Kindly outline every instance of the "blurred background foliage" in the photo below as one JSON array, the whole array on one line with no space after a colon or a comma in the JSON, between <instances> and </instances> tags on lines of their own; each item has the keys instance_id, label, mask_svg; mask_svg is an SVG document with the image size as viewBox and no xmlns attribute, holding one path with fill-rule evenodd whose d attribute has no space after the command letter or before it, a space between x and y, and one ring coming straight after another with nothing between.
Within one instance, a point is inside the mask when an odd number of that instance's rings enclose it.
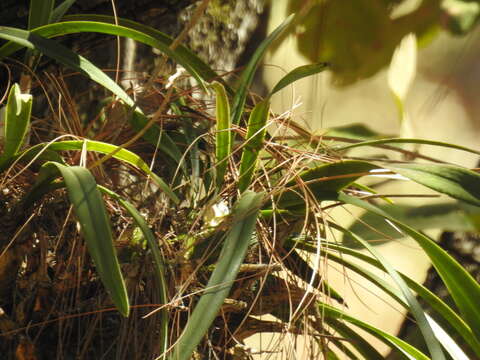
<instances>
[{"instance_id":1,"label":"blurred background foliage","mask_svg":"<svg viewBox=\"0 0 480 360\"><path fill-rule=\"evenodd\" d=\"M294 31L298 39L298 51L312 62L323 61L331 61L335 84L346 85L358 80L370 77L390 63L394 51L404 36L411 33L415 34L420 44L427 44L434 34L442 28L454 34L464 34L469 32L478 21L480 10L479 2L466 0L403 0L348 0L342 1L326 0L324 1L289 1L288 12L295 13L304 10L305 15Z\"/></svg>"}]
</instances>

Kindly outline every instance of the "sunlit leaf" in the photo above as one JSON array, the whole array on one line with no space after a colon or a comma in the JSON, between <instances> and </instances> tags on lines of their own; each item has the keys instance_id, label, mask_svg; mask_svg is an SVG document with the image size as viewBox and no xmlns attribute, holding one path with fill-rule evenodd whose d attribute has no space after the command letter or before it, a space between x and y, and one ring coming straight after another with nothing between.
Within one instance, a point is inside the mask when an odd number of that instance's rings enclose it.
<instances>
[{"instance_id":1,"label":"sunlit leaf","mask_svg":"<svg viewBox=\"0 0 480 360\"><path fill-rule=\"evenodd\" d=\"M3 124L4 135L3 133L4 146L3 153L0 158L0 166L3 164L8 163L10 160L20 149L25 140L30 120L32 105L32 96L28 94L22 94L18 84L14 84L10 90L6 106L1 109L4 126Z\"/></svg>"},{"instance_id":2,"label":"sunlit leaf","mask_svg":"<svg viewBox=\"0 0 480 360\"><path fill-rule=\"evenodd\" d=\"M216 177L217 191L224 181L224 178L228 164L228 159L230 155L231 147L231 123L229 102L224 86L218 82L213 82L212 85L216 94L216 149Z\"/></svg>"},{"instance_id":3,"label":"sunlit leaf","mask_svg":"<svg viewBox=\"0 0 480 360\"><path fill-rule=\"evenodd\" d=\"M385 167L401 175L440 193L448 195L453 198L464 201L473 205L480 206L480 175L467 169L448 165L432 164L399 164L395 165L387 165Z\"/></svg>"},{"instance_id":4,"label":"sunlit leaf","mask_svg":"<svg viewBox=\"0 0 480 360\"><path fill-rule=\"evenodd\" d=\"M348 125L330 128L326 130L326 135L333 137L341 137L351 139L366 140L384 138L388 136L383 135L373 130L364 124L358 123L354 123Z\"/></svg>"},{"instance_id":5,"label":"sunlit leaf","mask_svg":"<svg viewBox=\"0 0 480 360\"><path fill-rule=\"evenodd\" d=\"M291 24L293 20L293 14L284 20L281 25L276 28L257 48L253 55L251 57L245 69L242 73L240 80L233 99L232 108L232 119L231 123L238 126L243 113L248 91L252 82L257 69L261 60L270 46Z\"/></svg>"},{"instance_id":6,"label":"sunlit leaf","mask_svg":"<svg viewBox=\"0 0 480 360\"><path fill-rule=\"evenodd\" d=\"M189 360L195 349L209 328L213 321L218 315L219 310L228 294L243 261L254 231L259 209L263 198L263 194L246 191L242 196L233 210L230 230L227 234L225 240L221 253L214 270L207 285L206 290L195 307L184 330L174 348L170 360Z\"/></svg>"},{"instance_id":7,"label":"sunlit leaf","mask_svg":"<svg viewBox=\"0 0 480 360\"><path fill-rule=\"evenodd\" d=\"M349 315L345 312L325 304L319 304L319 311L328 318L331 318L346 321L368 332L386 344L398 350L409 357L409 359L416 360L429 360L431 359L404 341L362 321ZM437 357L433 356L433 359L440 359L444 356L439 356Z\"/></svg>"},{"instance_id":8,"label":"sunlit leaf","mask_svg":"<svg viewBox=\"0 0 480 360\"><path fill-rule=\"evenodd\" d=\"M388 74L387 78L389 87L396 99L400 102L402 111L404 101L412 84L416 74L417 56L417 46L415 34L408 34L402 39L394 53L388 70Z\"/></svg>"},{"instance_id":9,"label":"sunlit leaf","mask_svg":"<svg viewBox=\"0 0 480 360\"><path fill-rule=\"evenodd\" d=\"M93 151L105 154L108 154L116 151L114 158L125 162L141 170L151 178L159 187L163 191L168 195L170 199L176 203L180 202L178 198L172 190L160 177L150 170L149 166L136 154L126 149L119 149L117 145L96 141L88 140L83 140L61 141L48 144L39 144L26 150L17 157L31 158L42 151L46 149L58 151L71 150L83 150L84 148L89 151Z\"/></svg>"},{"instance_id":10,"label":"sunlit leaf","mask_svg":"<svg viewBox=\"0 0 480 360\"><path fill-rule=\"evenodd\" d=\"M63 178L67 189L68 196L74 208L83 235L86 242L89 253L93 260L98 274L117 309L123 316L128 317L130 309L128 297L124 281L113 244L113 239L110 224L101 194L98 190L96 182L92 175L86 168L77 166L66 166L52 162L48 162L43 167L48 174L37 182L35 186L42 186L46 185L43 181L48 181L51 177L52 171L55 167Z\"/></svg>"},{"instance_id":11,"label":"sunlit leaf","mask_svg":"<svg viewBox=\"0 0 480 360\"><path fill-rule=\"evenodd\" d=\"M471 328L478 340L480 338L480 310L476 299L480 299L480 286L476 280L453 258L444 250L431 239L424 235L419 233L413 229L391 217L376 207L368 203L344 194L340 194L338 200L351 204L385 217L393 223L407 235L416 241L421 246L432 262L433 265L444 282L461 313L465 321Z\"/></svg>"},{"instance_id":12,"label":"sunlit leaf","mask_svg":"<svg viewBox=\"0 0 480 360\"><path fill-rule=\"evenodd\" d=\"M404 298L408 304L410 312L412 313L422 334L432 358L441 360L445 358L440 344L436 338L424 311L404 280L393 267L384 257L384 256L367 242L356 235L343 228L342 231L348 232L350 237L351 237L361 244L379 261L401 291ZM343 200L350 197L340 195L338 199ZM397 341L393 341L394 345L398 345ZM385 338L389 339L390 335ZM341 228L339 225L337 228Z\"/></svg>"},{"instance_id":13,"label":"sunlit leaf","mask_svg":"<svg viewBox=\"0 0 480 360\"><path fill-rule=\"evenodd\" d=\"M266 125L268 120L270 108L270 104L268 99L257 104L250 115L247 128L247 134L244 145L240 165L238 185L239 191L242 192L246 190L251 183L253 175L256 169L259 153L263 147L263 143L266 131Z\"/></svg>"},{"instance_id":14,"label":"sunlit leaf","mask_svg":"<svg viewBox=\"0 0 480 360\"><path fill-rule=\"evenodd\" d=\"M477 231L473 217L480 215L480 210L473 207L466 207L458 203L443 203L420 206L415 206L397 203L395 204L386 204L378 207L383 211L403 223L418 230L422 230L441 229L445 231ZM379 245L391 239L397 239L405 236L397 230L382 217L368 212L363 215L349 227L349 230L366 240L376 240L371 242L372 245ZM347 236L344 236L342 243L351 247L355 247L359 245Z\"/></svg>"},{"instance_id":15,"label":"sunlit leaf","mask_svg":"<svg viewBox=\"0 0 480 360\"><path fill-rule=\"evenodd\" d=\"M366 162L349 160L351 161L341 161L323 165L303 172L298 175L300 181L292 180L286 184L286 188L291 190L286 191L280 195L277 204L278 208L285 209L304 204L304 189L298 185L304 183L310 194L318 201L334 199L337 195L338 191L348 186L361 177L367 175L369 171L379 166Z\"/></svg>"},{"instance_id":16,"label":"sunlit leaf","mask_svg":"<svg viewBox=\"0 0 480 360\"><path fill-rule=\"evenodd\" d=\"M83 57L70 51L69 49L54 41L37 35L36 32L43 33L39 30L59 30L66 29L73 31L75 26L63 23L58 23L45 26L38 29L33 32L7 27L0 27L0 38L11 41L0 48L0 58L7 56L13 52L18 50L22 47L38 51L43 54L50 57L63 64L84 74L101 85L110 90L134 110L132 115L129 119L134 129L138 131L144 128L148 122L147 118L125 91L100 69ZM161 135L158 127L153 126L145 133L144 137L151 143L159 146L160 149L170 156L178 163L181 157L181 154L176 146L164 131ZM107 26L114 26L109 24L103 24ZM61 35L61 33L53 33L56 35Z\"/></svg>"},{"instance_id":17,"label":"sunlit leaf","mask_svg":"<svg viewBox=\"0 0 480 360\"><path fill-rule=\"evenodd\" d=\"M155 273L158 289L160 304L164 305L168 303L167 290L167 284L165 278L165 269L163 258L161 253L155 236L143 217L133 205L112 191L102 186L98 186L99 190L117 200L127 211L134 220L136 224L140 229L146 240L153 257ZM160 349L161 353L166 353L168 346L168 313L167 309L162 309L161 314Z\"/></svg>"},{"instance_id":18,"label":"sunlit leaf","mask_svg":"<svg viewBox=\"0 0 480 360\"><path fill-rule=\"evenodd\" d=\"M284 88L289 85L298 80L321 72L325 70L329 67L329 63L322 62L321 63L309 64L298 67L291 71L280 80L274 87L270 93L270 97L271 96Z\"/></svg>"},{"instance_id":19,"label":"sunlit leaf","mask_svg":"<svg viewBox=\"0 0 480 360\"><path fill-rule=\"evenodd\" d=\"M430 140L423 139L405 138L387 138L389 139L370 140L358 142L352 144L341 146L337 146L333 147L334 150L339 151L343 151L359 147L374 147L383 145L388 144L420 144L436 146L454 149L463 151L475 154L480 155L480 151L465 147L448 143Z\"/></svg>"}]
</instances>

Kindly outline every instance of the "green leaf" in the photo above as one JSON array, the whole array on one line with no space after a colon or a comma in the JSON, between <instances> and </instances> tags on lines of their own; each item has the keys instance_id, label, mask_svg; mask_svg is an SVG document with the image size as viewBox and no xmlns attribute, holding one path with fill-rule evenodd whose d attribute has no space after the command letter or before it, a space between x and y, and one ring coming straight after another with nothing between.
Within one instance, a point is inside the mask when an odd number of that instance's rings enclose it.
<instances>
[{"instance_id":1,"label":"green leaf","mask_svg":"<svg viewBox=\"0 0 480 360\"><path fill-rule=\"evenodd\" d=\"M276 28L258 47L252 56L241 76L233 101L232 108L232 119L231 124L238 125L243 114L248 90L253 80L256 71L262 58L274 40L278 38L292 23L294 17L291 14L287 19L283 21L281 25Z\"/></svg>"},{"instance_id":2,"label":"green leaf","mask_svg":"<svg viewBox=\"0 0 480 360\"><path fill-rule=\"evenodd\" d=\"M30 120L32 105L32 96L28 94L22 94L18 84L14 84L10 90L6 106L0 111L2 111L4 126L4 150L2 155L0 158L0 166L9 162L14 155L19 151L24 142Z\"/></svg>"},{"instance_id":3,"label":"green leaf","mask_svg":"<svg viewBox=\"0 0 480 360\"><path fill-rule=\"evenodd\" d=\"M159 31L147 26L128 20L117 18L119 25L116 25L114 17L103 15L71 15L66 18L74 20L52 24L35 29L32 33L42 37L48 38L76 33L87 32L95 32L129 38L145 44L161 51L181 65L201 84L205 81L211 81L219 76L190 50L182 45L179 45L174 51L170 49L173 39L169 36ZM7 56L26 45L20 44L7 43L0 48L0 58ZM4 28L0 26L0 35ZM10 38L9 40L16 41Z\"/></svg>"},{"instance_id":4,"label":"green leaf","mask_svg":"<svg viewBox=\"0 0 480 360\"><path fill-rule=\"evenodd\" d=\"M389 204L378 206L381 210L403 223L418 230L422 230L440 229L448 231L477 231L474 221L469 218L480 215L480 210L475 207L466 207L459 203L439 203L420 206L414 206L402 204ZM364 214L349 227L349 230L365 240L370 241L371 245L380 245L389 240L397 239L405 236L393 227L381 216L368 212ZM347 236L344 236L342 242L345 246L354 247L358 246L357 242Z\"/></svg>"},{"instance_id":5,"label":"green leaf","mask_svg":"<svg viewBox=\"0 0 480 360\"><path fill-rule=\"evenodd\" d=\"M363 245L382 265L396 284L400 289L409 306L409 309L415 318L428 348L433 359L437 359L440 360L445 359L441 346L436 338L423 310L415 297L408 287L403 279L384 257L373 247L370 244L354 234L345 229L343 231L348 232L350 236ZM337 228L341 228L339 225Z\"/></svg>"},{"instance_id":6,"label":"green leaf","mask_svg":"<svg viewBox=\"0 0 480 360\"><path fill-rule=\"evenodd\" d=\"M0 59L23 47L30 49L37 50L43 54L50 57L67 66L82 73L114 93L130 107L135 110L130 120L133 128L138 131L144 128L148 122L146 117L124 90L102 71L85 58L72 52L62 45L52 40L42 37L36 34L45 32L50 36L63 34L59 33L50 34L45 30L60 30L65 29L66 32L75 30L75 24L67 23L57 23L42 27L31 32L19 29L4 27L0 27L0 38L15 42L6 44L0 48ZM158 143L160 149L164 152L172 157L177 163L180 162L181 154L177 147L165 132L160 134L158 127L149 128L144 136L146 140L155 145ZM79 25L90 25L87 23L82 23ZM106 24L102 24L111 27L114 25ZM89 30L92 27L86 26Z\"/></svg>"},{"instance_id":7,"label":"green leaf","mask_svg":"<svg viewBox=\"0 0 480 360\"><path fill-rule=\"evenodd\" d=\"M101 194L98 190L95 180L87 168L76 166L66 166L52 162L47 162L42 168L47 172L47 176L40 179L41 182L37 182L35 186L45 186L44 181L51 178L52 168L56 167L64 179L70 201L73 206L84 237L86 242L89 253L93 260L100 278L106 289L109 293L113 302L118 310L123 316L128 317L130 309L127 292L114 247L110 224Z\"/></svg>"},{"instance_id":8,"label":"green leaf","mask_svg":"<svg viewBox=\"0 0 480 360\"><path fill-rule=\"evenodd\" d=\"M105 154L108 154L117 151L113 157L129 164L134 167L139 169L152 178L152 179L165 194L178 205L179 199L172 190L160 177L150 170L149 166L136 154L124 148L118 150L118 146L102 142L89 140L85 140L59 141L61 142L39 144L30 148L17 156L20 157L30 158L46 149L58 151L73 150L82 150L93 151Z\"/></svg>"},{"instance_id":9,"label":"green leaf","mask_svg":"<svg viewBox=\"0 0 480 360\"><path fill-rule=\"evenodd\" d=\"M319 310L327 319L330 318L346 321L362 329L371 334L384 343L395 348L404 354L408 354L416 360L430 360L430 358L407 343L402 340L383 331L358 319L351 316L340 310L325 304L319 304ZM434 356L431 358L437 360L443 358L443 356L438 357Z\"/></svg>"},{"instance_id":10,"label":"green leaf","mask_svg":"<svg viewBox=\"0 0 480 360\"><path fill-rule=\"evenodd\" d=\"M344 255L351 255L357 259L362 260L384 271L384 267L376 260L365 255L365 254L329 243L327 246L329 249L341 251L342 256L338 256L330 252L323 253L323 256L352 270L358 274L363 278L371 282L387 293L401 305L408 309L408 304L405 302L401 293L382 277L376 275L369 271L362 265L347 259ZM475 338L471 330L461 318L439 298L425 287L409 278L403 274L399 273L402 278L412 290L416 292L418 296L425 300L425 302L443 318L460 337L463 337L473 350L479 353L480 344ZM438 332L434 329L435 334L438 339ZM428 318L430 323L435 320ZM444 343L439 339L442 344Z\"/></svg>"},{"instance_id":11,"label":"green leaf","mask_svg":"<svg viewBox=\"0 0 480 360\"><path fill-rule=\"evenodd\" d=\"M167 284L165 278L165 268L162 256L155 236L143 217L132 204L112 191L102 186L98 185L98 189L104 193L118 201L130 215L143 234L152 253L155 267L155 273L158 289L160 304L164 305L168 303L167 288ZM167 309L162 309L161 312L160 353L166 353L168 348L168 322L169 318Z\"/></svg>"},{"instance_id":12,"label":"green leaf","mask_svg":"<svg viewBox=\"0 0 480 360\"><path fill-rule=\"evenodd\" d=\"M55 23L59 21L65 14L69 9L75 2L77 0L65 0L60 4L53 10L52 15L51 22Z\"/></svg>"},{"instance_id":13,"label":"green leaf","mask_svg":"<svg viewBox=\"0 0 480 360\"><path fill-rule=\"evenodd\" d=\"M420 245L431 260L433 265L444 282L467 324L471 327L477 339L480 340L480 309L478 306L478 299L480 299L480 286L474 278L451 256L431 239L424 235L417 232L413 229L382 212L377 207L360 200L341 193L338 199L346 203L351 204L385 217L392 222Z\"/></svg>"},{"instance_id":14,"label":"green leaf","mask_svg":"<svg viewBox=\"0 0 480 360\"><path fill-rule=\"evenodd\" d=\"M305 182L309 193L315 197L317 201L327 200L331 200L336 198L338 191L350 185L359 178L368 174L369 171L379 166L363 161L343 161L322 165L318 167L304 171L298 175L301 181L292 180L285 185L288 190L281 194L277 202L277 207L283 209L287 209L305 204L302 188L291 189L299 185L302 186Z\"/></svg>"},{"instance_id":15,"label":"green leaf","mask_svg":"<svg viewBox=\"0 0 480 360\"><path fill-rule=\"evenodd\" d=\"M361 334L355 331L348 326L342 321L333 317L327 317L323 316L323 320L334 330L347 341L362 355L364 356L364 359L373 360L381 360L385 357L377 351ZM352 357L353 353L350 352L350 357L347 359L360 359L356 356ZM345 346L344 345L339 348L344 352ZM321 307L320 311L324 310Z\"/></svg>"},{"instance_id":16,"label":"green leaf","mask_svg":"<svg viewBox=\"0 0 480 360\"><path fill-rule=\"evenodd\" d=\"M218 314L220 308L228 294L246 254L252 235L254 231L259 209L264 195L261 193L257 193L246 191L242 196L234 208L232 215L232 222L230 226L230 230L227 234L225 240L219 259L209 281L205 292L202 296L194 309L184 330L174 348L170 360L190 360L193 352L203 337Z\"/></svg>"},{"instance_id":17,"label":"green leaf","mask_svg":"<svg viewBox=\"0 0 480 360\"><path fill-rule=\"evenodd\" d=\"M396 165L384 165L384 167L440 193L448 195L453 198L464 201L473 205L480 206L480 175L470 170L454 166L434 164L398 164Z\"/></svg>"},{"instance_id":18,"label":"green leaf","mask_svg":"<svg viewBox=\"0 0 480 360\"><path fill-rule=\"evenodd\" d=\"M52 17L52 13L55 1L53 0L31 0L29 10L28 29L30 30L44 25L49 23Z\"/></svg>"},{"instance_id":19,"label":"green leaf","mask_svg":"<svg viewBox=\"0 0 480 360\"><path fill-rule=\"evenodd\" d=\"M480 155L480 151L461 146L443 142L422 139L410 138L387 138L389 139L372 140L364 141L351 144L343 146L335 146L332 150L339 151L345 151L354 148L367 146L369 147L373 147L377 146L380 147L385 144L420 144L436 146L464 151L475 154Z\"/></svg>"},{"instance_id":20,"label":"green leaf","mask_svg":"<svg viewBox=\"0 0 480 360\"><path fill-rule=\"evenodd\" d=\"M354 123L348 125L330 128L326 130L326 135L332 137L342 137L350 139L366 140L367 139L384 138L386 136L374 131L366 125L359 123Z\"/></svg>"},{"instance_id":21,"label":"green leaf","mask_svg":"<svg viewBox=\"0 0 480 360\"><path fill-rule=\"evenodd\" d=\"M408 308L408 304L403 299L401 293L383 278L376 275L367 270L363 265L359 265L358 261L350 261L345 255L351 256L377 268L385 271L384 267L378 260L371 257L362 252L330 242L322 242L321 245L330 251L320 253L325 257L332 261L336 262L356 272L379 287L402 305ZM480 355L480 343L475 337L472 331L469 327L456 312L446 305L444 301L425 287L400 272L398 273L406 283L418 296L422 298L435 313L446 321L459 336L463 338L476 353ZM308 252L315 253L317 252L315 243L308 243L304 241L296 241L288 240L287 244ZM335 229L345 232L345 230L334 225ZM340 252L340 256L335 255L333 251Z\"/></svg>"},{"instance_id":22,"label":"green leaf","mask_svg":"<svg viewBox=\"0 0 480 360\"><path fill-rule=\"evenodd\" d=\"M321 72L327 69L330 65L329 63L321 62L319 63L309 64L298 67L291 71L280 80L274 87L270 93L270 97L287 86L298 80Z\"/></svg>"},{"instance_id":23,"label":"green leaf","mask_svg":"<svg viewBox=\"0 0 480 360\"><path fill-rule=\"evenodd\" d=\"M266 126L269 116L270 108L270 104L268 100L264 100L256 105L250 115L247 128L247 135L245 141L240 164L238 187L239 191L243 192L248 188L251 183L253 175L256 169L259 154L263 147L263 144L266 131Z\"/></svg>"},{"instance_id":24,"label":"green leaf","mask_svg":"<svg viewBox=\"0 0 480 360\"><path fill-rule=\"evenodd\" d=\"M217 190L219 191L224 181L224 178L228 164L228 159L230 155L231 147L231 142L232 134L231 136L230 110L229 101L224 86L220 83L215 81L211 85L216 93L216 182Z\"/></svg>"}]
</instances>

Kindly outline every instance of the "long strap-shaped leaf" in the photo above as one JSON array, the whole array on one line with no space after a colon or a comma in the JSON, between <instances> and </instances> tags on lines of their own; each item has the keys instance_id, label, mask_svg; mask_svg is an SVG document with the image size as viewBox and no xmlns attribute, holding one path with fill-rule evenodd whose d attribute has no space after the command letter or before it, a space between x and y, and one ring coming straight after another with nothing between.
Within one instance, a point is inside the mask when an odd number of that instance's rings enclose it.
<instances>
[{"instance_id":1,"label":"long strap-shaped leaf","mask_svg":"<svg viewBox=\"0 0 480 360\"><path fill-rule=\"evenodd\" d=\"M40 36L36 33L45 28L50 29L55 26L68 29L70 24L60 23L45 26L31 32L19 29L0 26L0 38L11 41L0 48L0 59L23 47L36 50L47 56L51 57L60 63L69 67L82 73L114 93L129 106L133 108L134 112L130 119L132 127L136 130L141 130L147 125L148 121L141 109L137 107L133 99L117 84L113 80L97 67L85 58L71 51L67 48L53 40ZM159 128L154 126L148 129L144 135L144 138L151 143L156 145L160 138L159 146L161 150L170 156L178 163L182 155L175 144L166 133L160 134ZM104 24L108 26L114 26L109 24Z\"/></svg>"},{"instance_id":2,"label":"long strap-shaped leaf","mask_svg":"<svg viewBox=\"0 0 480 360\"><path fill-rule=\"evenodd\" d=\"M254 231L259 209L264 195L261 193L257 193L247 191L242 196L234 208L231 229L227 234L221 253L216 266L207 285L207 289L200 299L176 345L170 358L172 360L190 360L193 352L218 314L220 308L228 294L246 254L252 235Z\"/></svg>"},{"instance_id":3,"label":"long strap-shaped leaf","mask_svg":"<svg viewBox=\"0 0 480 360\"><path fill-rule=\"evenodd\" d=\"M433 265L444 282L462 315L464 319L470 327L479 341L480 339L480 309L478 305L478 299L480 299L480 286L472 276L453 258L430 238L420 233L391 217L373 205L353 197L343 194L339 194L339 200L359 207L384 217L392 222L406 234L416 241L424 250L431 260Z\"/></svg>"},{"instance_id":4,"label":"long strap-shaped leaf","mask_svg":"<svg viewBox=\"0 0 480 360\"><path fill-rule=\"evenodd\" d=\"M140 229L152 253L155 267L155 275L157 282L160 304L167 304L168 300L167 295L167 284L165 279L164 262L156 238L141 214L139 212L133 205L114 192L102 186L98 185L99 190L117 200L127 211ZM168 309L161 309L160 340L160 350L161 354L166 354L168 347Z\"/></svg>"},{"instance_id":5,"label":"long strap-shaped leaf","mask_svg":"<svg viewBox=\"0 0 480 360\"><path fill-rule=\"evenodd\" d=\"M201 84L205 81L210 81L219 76L214 71L187 48L181 45L175 50L171 50L169 47L173 41L171 37L159 31L141 24L128 20L122 19L118 19L119 25L115 25L115 20L112 16L92 15L77 15L68 17L78 21L71 21L61 22L40 27L30 33L46 38L50 38L69 34L85 32L95 32L128 38L138 41L161 51L173 59L182 66ZM7 56L20 49L24 45L12 38L8 39L14 42L3 45L0 49L0 58ZM6 36L12 28L0 27L0 34L5 31Z\"/></svg>"},{"instance_id":6,"label":"long strap-shaped leaf","mask_svg":"<svg viewBox=\"0 0 480 360\"><path fill-rule=\"evenodd\" d=\"M426 355L404 341L381 330L349 315L342 311L326 304L319 304L319 311L328 318L344 320L357 326L376 337L383 342L397 349L410 358L408 359L417 360L431 360ZM439 359L434 356L434 360Z\"/></svg>"},{"instance_id":7,"label":"long strap-shaped leaf","mask_svg":"<svg viewBox=\"0 0 480 360\"><path fill-rule=\"evenodd\" d=\"M371 257L362 252L330 242L322 242L322 244L328 251L322 252L322 255L327 258L349 268L358 273L364 278L374 283L380 287L401 304L406 304L400 297L399 291L388 283L382 278L370 272L364 267L343 256L348 255L365 262L381 270L386 270L378 260ZM480 355L480 343L475 337L472 331L463 319L441 299L425 287L402 273L398 272L407 285L411 289L420 297L440 316L468 343L474 352ZM294 246L299 249L316 254L316 246L311 243L306 243L302 241L290 241L286 242L290 247ZM341 231L346 230L331 223L329 224ZM332 251L338 251L342 256L335 255Z\"/></svg>"},{"instance_id":8,"label":"long strap-shaped leaf","mask_svg":"<svg viewBox=\"0 0 480 360\"><path fill-rule=\"evenodd\" d=\"M306 183L309 192L315 197L317 201L328 200L332 200L336 198L339 191L350 185L359 178L368 174L369 171L378 167L378 165L363 161L347 160L326 164L304 171L298 175L302 182ZM279 208L287 209L301 205L305 203L303 196L303 189L299 186L299 181L293 179L284 186L288 188L298 187L291 190L287 190L278 197L277 206Z\"/></svg>"},{"instance_id":9,"label":"long strap-shaped leaf","mask_svg":"<svg viewBox=\"0 0 480 360\"><path fill-rule=\"evenodd\" d=\"M238 187L240 192L245 191L251 183L253 175L255 171L259 154L263 147L263 144L266 131L266 125L268 120L270 108L270 102L266 100L257 104L251 113L249 118L246 137L242 154L239 173Z\"/></svg>"},{"instance_id":10,"label":"long strap-shaped leaf","mask_svg":"<svg viewBox=\"0 0 480 360\"><path fill-rule=\"evenodd\" d=\"M386 138L388 139L371 140L363 141L359 141L353 144L342 146L336 146L331 150L339 151L343 151L358 147L362 147L366 146L370 147L379 146L386 144L420 144L436 146L454 149L480 155L480 151L458 145L437 141L431 140L412 138ZM350 141L352 139L344 139Z\"/></svg>"},{"instance_id":11,"label":"long strap-shaped leaf","mask_svg":"<svg viewBox=\"0 0 480 360\"><path fill-rule=\"evenodd\" d=\"M25 136L29 125L32 106L32 96L28 94L22 94L18 84L14 84L10 90L7 102L6 107L1 110L3 112L4 132L4 146L3 153L0 158L0 165L8 163L11 159L20 149L25 140Z\"/></svg>"},{"instance_id":12,"label":"long strap-shaped leaf","mask_svg":"<svg viewBox=\"0 0 480 360\"><path fill-rule=\"evenodd\" d=\"M224 178L228 164L228 160L231 150L231 142L232 136L231 127L230 108L228 98L224 86L218 82L213 82L212 86L216 94L216 182L217 190L220 190L221 186L224 182Z\"/></svg>"},{"instance_id":13,"label":"long strap-shaped leaf","mask_svg":"<svg viewBox=\"0 0 480 360\"><path fill-rule=\"evenodd\" d=\"M248 90L253 80L256 71L262 58L274 40L278 38L292 23L295 16L291 15L279 26L261 43L252 56L241 76L237 90L233 99L232 110L232 124L238 125L243 113Z\"/></svg>"},{"instance_id":14,"label":"long strap-shaped leaf","mask_svg":"<svg viewBox=\"0 0 480 360\"><path fill-rule=\"evenodd\" d=\"M436 191L477 206L480 206L480 175L470 170L455 166L436 164L398 164L396 165L384 165L383 167L387 168L416 182L432 189Z\"/></svg>"},{"instance_id":15,"label":"long strap-shaped leaf","mask_svg":"<svg viewBox=\"0 0 480 360\"><path fill-rule=\"evenodd\" d=\"M350 236L360 243L376 258L381 262L385 269L400 289L408 305L411 312L415 318L424 338L433 360L444 360L445 358L440 344L436 338L423 310L415 297L402 278L398 273L382 255L372 246L366 241L352 233L349 233ZM346 231L348 230L344 229L342 230Z\"/></svg>"},{"instance_id":16,"label":"long strap-shaped leaf","mask_svg":"<svg viewBox=\"0 0 480 360\"><path fill-rule=\"evenodd\" d=\"M28 160L33 158L42 151L47 149L56 151L73 150L82 150L93 151L105 154L108 154L117 151L113 157L141 170L146 174L150 176L160 189L165 192L168 197L178 205L179 199L172 190L160 177L150 170L149 166L136 154L128 150L123 148L119 150L117 145L85 139L86 140L80 140L62 141L51 143L44 143L36 145L26 150L11 160L15 160L20 157ZM0 172L5 168L0 164Z\"/></svg>"},{"instance_id":17,"label":"long strap-shaped leaf","mask_svg":"<svg viewBox=\"0 0 480 360\"><path fill-rule=\"evenodd\" d=\"M408 305L404 300L402 295L399 291L383 278L367 270L364 266L360 266L350 260L332 253L328 252L323 254L330 261L334 261L350 269L360 275L364 279L370 281L384 291L394 299L401 305L408 309ZM460 325L463 331L458 334L468 340L473 340L471 344L478 349L478 344L472 335L471 331L465 323L449 308L439 299L419 284L399 273L411 289L415 291L415 289L423 291L420 295L417 291L417 295L423 297L427 294L429 300L433 300L438 307L445 307L446 312L442 313L448 316L449 324L457 329L456 326ZM435 322L435 327L432 327L438 340L441 340L440 334L437 329L441 328L427 313L427 319L431 324ZM443 340L447 339L451 342L454 342L450 336L445 334L446 332L442 329L442 333ZM457 350L454 352L460 354L464 360L466 357L462 350ZM416 286L410 286L414 284L415 282ZM439 341L444 345L446 345L441 341ZM450 349L445 349L450 352Z\"/></svg>"},{"instance_id":18,"label":"long strap-shaped leaf","mask_svg":"<svg viewBox=\"0 0 480 360\"><path fill-rule=\"evenodd\" d=\"M108 219L104 203L94 178L87 168L76 166L66 166L53 162L44 164L45 172L52 174L55 170L59 171L64 179L69 198L73 206L90 254L95 264L97 271L102 282L109 293L115 306L122 315L128 317L130 308L128 297L123 277L121 273L119 264L113 244L113 240L110 223Z\"/></svg>"}]
</instances>

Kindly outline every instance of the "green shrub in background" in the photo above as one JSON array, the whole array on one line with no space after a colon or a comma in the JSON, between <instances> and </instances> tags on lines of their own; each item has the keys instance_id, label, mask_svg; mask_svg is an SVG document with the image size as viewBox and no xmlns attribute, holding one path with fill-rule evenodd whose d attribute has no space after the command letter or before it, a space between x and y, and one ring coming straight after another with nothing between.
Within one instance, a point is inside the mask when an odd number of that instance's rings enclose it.
<instances>
[{"instance_id":1,"label":"green shrub in background","mask_svg":"<svg viewBox=\"0 0 480 360\"><path fill-rule=\"evenodd\" d=\"M282 78L265 99L257 101L248 94L254 74L267 48L296 20L291 16L259 45L233 88L184 46L172 46L173 39L149 27L126 20L94 15L77 15L60 21L71 0L54 9L53 2L32 2L29 30L0 27L0 38L7 40L0 48L0 60L27 47L26 63L33 64L45 55L101 85L116 97L112 102L106 100L96 119L59 118L52 107L48 120L31 122L32 96L27 93L37 80L31 77L26 90L13 83L3 104L3 147L0 163L3 204L0 266L1 348L9 357L31 355L53 358L163 358L170 359L250 357L241 344L247 336L264 332L306 334L317 346L318 356L335 359L341 352L350 358L380 359L384 357L356 329L364 330L409 359L466 359L465 353L480 356L480 313L476 303L480 296L480 287L470 274L432 240L417 230L424 228L369 184L370 175L398 175L457 200L464 212L443 212L459 223L477 229L480 175L473 171L438 161L392 161L384 156L375 161L349 159L349 149L364 146L379 148L385 153L407 152L398 143L417 143L479 153L460 146L419 139L386 138L366 140L314 136L290 119L281 123L299 136L271 137L265 128L276 120L270 110L270 98L294 81L323 71L330 65L323 62L297 68ZM57 36L84 32L98 32L133 39L158 49L185 68L200 85L198 89L179 83L164 88L157 111L147 112L98 67L53 39ZM423 353L403 340L348 315L348 300L326 282L318 265L322 258L352 269L410 311L422 333L429 353ZM348 204L365 210L384 227L386 223L415 240L429 257L454 299L455 307L448 306L435 295L391 266L368 240L369 232L355 225L346 230L326 216L325 209ZM205 110L205 103L192 96L198 90L215 98L215 115ZM435 312L435 316L426 315L415 296L421 297ZM393 283L370 272L372 265L391 276ZM332 228L344 234L343 243L335 242L330 235ZM451 337L453 331L469 347L461 349ZM254 316L272 314L278 322L260 320ZM72 122L71 133L62 132L64 121ZM115 139L107 134L118 127L122 134ZM447 331L438 325L437 317L449 325ZM313 254L313 261L303 260L307 253ZM365 247L370 255L357 251Z\"/></svg>"}]
</instances>

